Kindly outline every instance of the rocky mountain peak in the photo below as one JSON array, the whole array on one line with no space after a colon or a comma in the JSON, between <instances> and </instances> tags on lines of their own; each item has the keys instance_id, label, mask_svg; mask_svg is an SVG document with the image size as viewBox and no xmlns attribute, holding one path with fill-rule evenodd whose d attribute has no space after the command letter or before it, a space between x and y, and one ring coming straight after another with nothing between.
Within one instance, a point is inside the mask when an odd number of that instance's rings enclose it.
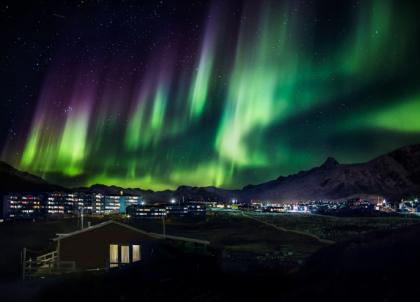
<instances>
[{"instance_id":1,"label":"rocky mountain peak","mask_svg":"<svg viewBox=\"0 0 420 302\"><path fill-rule=\"evenodd\" d=\"M323 167L331 167L339 165L339 163L336 159L332 157L328 157L325 162L320 166Z\"/></svg>"}]
</instances>

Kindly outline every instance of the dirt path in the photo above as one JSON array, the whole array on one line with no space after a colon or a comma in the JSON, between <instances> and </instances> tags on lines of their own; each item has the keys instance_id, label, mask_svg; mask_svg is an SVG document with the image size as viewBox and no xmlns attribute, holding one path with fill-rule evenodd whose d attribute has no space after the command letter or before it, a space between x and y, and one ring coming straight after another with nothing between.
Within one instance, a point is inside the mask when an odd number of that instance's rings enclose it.
<instances>
[{"instance_id":1,"label":"dirt path","mask_svg":"<svg viewBox=\"0 0 420 302\"><path fill-rule=\"evenodd\" d=\"M319 236L307 232L296 230L292 230L284 228L257 218L247 214L242 211L241 212L242 216L243 216L261 223L274 228L277 230L301 235L310 237L317 240L319 242L327 244L332 244L336 242L334 241L320 238Z\"/></svg>"}]
</instances>

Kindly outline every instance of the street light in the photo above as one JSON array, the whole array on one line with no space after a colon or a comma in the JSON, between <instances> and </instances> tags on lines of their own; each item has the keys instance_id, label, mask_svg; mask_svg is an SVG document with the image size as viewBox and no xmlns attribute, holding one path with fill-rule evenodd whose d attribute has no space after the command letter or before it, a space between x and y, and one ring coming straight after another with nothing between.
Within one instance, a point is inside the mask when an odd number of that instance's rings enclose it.
<instances>
[{"instance_id":1,"label":"street light","mask_svg":"<svg viewBox=\"0 0 420 302\"><path fill-rule=\"evenodd\" d=\"M176 201L173 197L170 201L171 204L175 204L176 202Z\"/></svg>"}]
</instances>

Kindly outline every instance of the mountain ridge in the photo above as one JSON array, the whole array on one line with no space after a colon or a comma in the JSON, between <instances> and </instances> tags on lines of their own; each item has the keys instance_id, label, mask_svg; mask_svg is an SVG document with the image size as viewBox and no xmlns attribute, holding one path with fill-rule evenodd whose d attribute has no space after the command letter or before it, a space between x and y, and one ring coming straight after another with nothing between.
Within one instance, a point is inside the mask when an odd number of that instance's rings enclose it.
<instances>
[{"instance_id":1,"label":"mountain ridge","mask_svg":"<svg viewBox=\"0 0 420 302\"><path fill-rule=\"evenodd\" d=\"M69 190L90 193L118 194L122 191L129 195L143 195L146 200L152 202L167 202L172 198L190 200L200 200L223 201L234 199L246 202L253 200L300 201L328 199L333 200L345 199L351 196L374 195L392 199L397 199L411 195L420 193L420 144L402 147L363 163L341 164L333 157L329 157L319 166L287 176L280 176L276 179L258 184L251 184L238 189L225 189L212 186L200 187L181 185L175 190L154 191L140 188L126 188L96 184L88 187L73 188ZM0 176L2 180L8 174L18 182L16 178L23 180L24 188L37 186L36 191L50 187L56 190L65 188L49 184L41 178L15 169L4 162L0 162ZM0 192L4 191L4 184L0 188ZM18 188L17 184L13 187Z\"/></svg>"}]
</instances>

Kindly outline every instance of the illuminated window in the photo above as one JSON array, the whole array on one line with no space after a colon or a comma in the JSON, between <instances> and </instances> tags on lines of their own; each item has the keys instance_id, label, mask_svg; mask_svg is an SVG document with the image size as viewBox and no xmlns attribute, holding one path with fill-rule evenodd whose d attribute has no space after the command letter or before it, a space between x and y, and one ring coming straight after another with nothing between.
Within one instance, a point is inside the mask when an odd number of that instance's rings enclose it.
<instances>
[{"instance_id":1,"label":"illuminated window","mask_svg":"<svg viewBox=\"0 0 420 302\"><path fill-rule=\"evenodd\" d=\"M118 265L119 260L118 257L118 245L114 244L111 244L110 247L110 259L109 264L110 262L110 267L117 267Z\"/></svg>"},{"instance_id":2,"label":"illuminated window","mask_svg":"<svg viewBox=\"0 0 420 302\"><path fill-rule=\"evenodd\" d=\"M121 246L121 263L130 263L130 259L129 246Z\"/></svg>"},{"instance_id":3,"label":"illuminated window","mask_svg":"<svg viewBox=\"0 0 420 302\"><path fill-rule=\"evenodd\" d=\"M132 260L133 262L140 261L141 259L141 252L140 245L133 245L132 248L133 260Z\"/></svg>"}]
</instances>

